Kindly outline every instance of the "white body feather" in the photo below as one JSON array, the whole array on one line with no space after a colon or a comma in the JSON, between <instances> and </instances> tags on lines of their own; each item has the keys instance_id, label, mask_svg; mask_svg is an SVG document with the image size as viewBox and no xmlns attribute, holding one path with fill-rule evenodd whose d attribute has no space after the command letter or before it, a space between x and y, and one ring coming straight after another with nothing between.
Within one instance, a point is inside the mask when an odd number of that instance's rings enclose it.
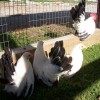
<instances>
[{"instance_id":1,"label":"white body feather","mask_svg":"<svg viewBox=\"0 0 100 100\"><path fill-rule=\"evenodd\" d=\"M72 64L71 62L72 67L70 71L66 74L66 77L70 77L69 78L73 76L73 75L79 71L82 65L83 59L82 47L80 47L84 44L79 44L74 47L70 56L72 57Z\"/></svg>"},{"instance_id":2,"label":"white body feather","mask_svg":"<svg viewBox=\"0 0 100 100\"><path fill-rule=\"evenodd\" d=\"M73 26L75 29L76 31L77 29L78 35L79 37L85 34L84 33L84 32L90 35L92 35L95 31L96 25L95 24L95 20L94 22L93 17L89 17L88 19L84 20L82 20L78 23L74 23ZM84 18L83 17L83 19L84 19ZM82 35L82 33L83 33L83 34Z\"/></svg>"},{"instance_id":3,"label":"white body feather","mask_svg":"<svg viewBox=\"0 0 100 100\"><path fill-rule=\"evenodd\" d=\"M34 76L32 66L30 62L27 58L22 55L20 59L18 61L16 66L15 67L15 71L13 75L12 76L13 82L11 82L15 84L14 85L8 84L6 85L4 90L8 92L12 92L14 94L18 97L20 96L22 92L25 87L25 86L27 82L27 86L26 93L25 92L24 96L27 96L29 88L30 88L30 84L31 85L33 86L32 88L34 88L34 81Z\"/></svg>"},{"instance_id":4,"label":"white body feather","mask_svg":"<svg viewBox=\"0 0 100 100\"><path fill-rule=\"evenodd\" d=\"M37 48L34 55L33 68L35 73L39 80L40 78L43 82L45 84L49 86L52 86L53 84L53 82L57 81L55 80L59 81L59 77L63 74L61 73L59 73L59 67L55 65L51 64L50 58L49 60L45 55L43 47L43 42L40 41L37 46Z\"/></svg>"}]
</instances>

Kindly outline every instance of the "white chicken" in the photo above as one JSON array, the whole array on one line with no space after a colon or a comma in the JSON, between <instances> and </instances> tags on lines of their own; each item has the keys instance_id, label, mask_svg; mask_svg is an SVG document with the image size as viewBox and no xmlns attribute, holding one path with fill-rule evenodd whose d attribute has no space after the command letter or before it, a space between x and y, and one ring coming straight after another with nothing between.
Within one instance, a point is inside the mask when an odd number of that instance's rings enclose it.
<instances>
[{"instance_id":1,"label":"white chicken","mask_svg":"<svg viewBox=\"0 0 100 100\"><path fill-rule=\"evenodd\" d=\"M32 93L34 88L34 75L32 65L29 60L29 59L31 56L32 55L28 52L25 52L19 59L17 62L16 66L10 64L12 64L9 59L8 63L6 63L5 67L4 65L6 73L4 73L10 77L6 79L10 80L9 81L5 86L4 91L9 92L7 93L12 93L17 97L26 97L31 96ZM7 55L4 57L10 58L11 56L12 55ZM10 66L11 68L11 65L14 70L11 70Z\"/></svg>"},{"instance_id":2,"label":"white chicken","mask_svg":"<svg viewBox=\"0 0 100 100\"><path fill-rule=\"evenodd\" d=\"M72 62L71 63L72 67L70 71L69 69L69 72L66 74L64 75L68 78L70 78L71 77L78 72L81 68L83 61L83 56L82 49L84 46L84 45L80 43L76 45L73 49L70 55L68 55L72 57Z\"/></svg>"},{"instance_id":3,"label":"white chicken","mask_svg":"<svg viewBox=\"0 0 100 100\"><path fill-rule=\"evenodd\" d=\"M67 63L69 63L71 58L64 57L65 51L64 47L63 46L63 41L58 41L56 42L54 47L52 49L51 47L51 52L49 53L49 57L51 58L48 58L45 54L43 47L43 43L44 43L43 41L39 41L37 45L37 46L34 56L33 64L33 68L34 72L38 79L41 79L43 83L47 85L48 86L52 86L59 81L59 79L64 73L64 72L68 71L66 70L71 68L70 64Z\"/></svg>"},{"instance_id":4,"label":"white chicken","mask_svg":"<svg viewBox=\"0 0 100 100\"><path fill-rule=\"evenodd\" d=\"M81 2L70 10L70 13L73 20L73 24L72 24L75 30L76 30L75 35L79 37L81 41L82 41L88 38L89 37L95 32L96 26L95 22L97 18L97 15L95 13L91 13L89 18L85 19L85 0L81 0L83 1Z\"/></svg>"}]
</instances>

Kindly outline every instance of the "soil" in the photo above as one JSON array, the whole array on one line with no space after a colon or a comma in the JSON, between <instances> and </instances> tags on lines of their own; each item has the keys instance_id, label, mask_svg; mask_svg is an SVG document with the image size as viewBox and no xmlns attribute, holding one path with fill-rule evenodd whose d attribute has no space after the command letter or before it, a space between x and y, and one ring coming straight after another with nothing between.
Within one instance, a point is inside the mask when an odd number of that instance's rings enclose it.
<instances>
[{"instance_id":1,"label":"soil","mask_svg":"<svg viewBox=\"0 0 100 100\"><path fill-rule=\"evenodd\" d=\"M47 34L52 33L57 33L58 35L62 35L62 36L72 33L72 28L69 28L64 25L50 24L52 25L44 25L40 27L37 27L31 28L28 30L28 34L33 35L36 33L38 34L36 35L42 34L43 35L47 33Z\"/></svg>"},{"instance_id":2,"label":"soil","mask_svg":"<svg viewBox=\"0 0 100 100\"><path fill-rule=\"evenodd\" d=\"M28 38L29 37L37 37L40 36L38 37L42 36L47 35L47 36L51 34L57 34L57 36L64 36L70 34L71 34L75 31L71 28L69 27L67 27L64 25L51 24L49 25L44 25L39 27L35 27L23 29L21 30L17 30L14 32L11 33L13 34L17 34L17 35L24 32L27 33ZM56 37L56 36L55 35L55 37ZM52 38L52 37L51 36L51 38Z\"/></svg>"}]
</instances>

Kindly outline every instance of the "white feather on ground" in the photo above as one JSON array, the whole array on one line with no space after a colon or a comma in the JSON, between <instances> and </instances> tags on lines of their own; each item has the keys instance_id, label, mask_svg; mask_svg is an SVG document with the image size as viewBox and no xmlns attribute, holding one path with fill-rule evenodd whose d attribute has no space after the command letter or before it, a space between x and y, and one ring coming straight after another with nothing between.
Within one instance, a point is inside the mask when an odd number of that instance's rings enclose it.
<instances>
[{"instance_id":1,"label":"white feather on ground","mask_svg":"<svg viewBox=\"0 0 100 100\"><path fill-rule=\"evenodd\" d=\"M16 66L15 67L15 71L12 76L13 81L9 84L5 85L5 89L4 90L8 92L10 92L17 96L18 97L22 96L25 97L29 95L29 97L32 93L34 88L34 76L32 66L29 60L29 58L31 54L29 52L25 52L19 59Z\"/></svg>"},{"instance_id":2,"label":"white feather on ground","mask_svg":"<svg viewBox=\"0 0 100 100\"><path fill-rule=\"evenodd\" d=\"M70 71L66 74L64 75L68 78L69 78L73 76L75 74L81 69L83 61L83 56L82 49L84 45L80 43L81 44L76 45L73 49L70 55L72 58L72 62L71 63L72 67Z\"/></svg>"},{"instance_id":3,"label":"white feather on ground","mask_svg":"<svg viewBox=\"0 0 100 100\"><path fill-rule=\"evenodd\" d=\"M48 86L53 86L54 83L59 81L59 78L67 71L60 71L60 66L56 65L52 63L51 64L51 59L48 58L45 54L43 47L43 41L39 41L37 45L37 46L34 56L33 64L33 68L34 72L38 79L41 79L43 83L47 85ZM58 45L56 49L54 47L55 51L58 47ZM61 50L60 53L62 50L61 48Z\"/></svg>"}]
</instances>

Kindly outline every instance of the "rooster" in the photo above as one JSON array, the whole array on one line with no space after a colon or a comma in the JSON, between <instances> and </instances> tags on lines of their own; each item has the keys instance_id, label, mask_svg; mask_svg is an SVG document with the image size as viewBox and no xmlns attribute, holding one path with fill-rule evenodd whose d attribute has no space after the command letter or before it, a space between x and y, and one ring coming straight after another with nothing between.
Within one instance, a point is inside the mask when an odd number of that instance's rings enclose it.
<instances>
[{"instance_id":1,"label":"rooster","mask_svg":"<svg viewBox=\"0 0 100 100\"><path fill-rule=\"evenodd\" d=\"M97 15L95 13L91 13L89 18L85 19L85 0L82 0L82 2L78 2L80 3L74 7L71 8L70 13L73 21L73 25L72 23L74 29L76 30L75 33L75 35L79 37L81 41L82 41L88 38L89 37L95 32L96 26L95 22L97 18Z\"/></svg>"},{"instance_id":2,"label":"rooster","mask_svg":"<svg viewBox=\"0 0 100 100\"><path fill-rule=\"evenodd\" d=\"M65 57L65 50L63 46L63 41L56 41L54 46L55 47L51 48L50 54L49 52L49 57L47 57L43 48L43 43L44 43L43 41L39 41L37 45L37 46L36 50L34 54L33 67L34 72L38 79L42 80L42 82L48 86L52 86L56 83L58 83L59 79L66 71L67 74L68 69L69 71L72 66L70 65L71 61L71 57Z\"/></svg>"},{"instance_id":3,"label":"rooster","mask_svg":"<svg viewBox=\"0 0 100 100\"><path fill-rule=\"evenodd\" d=\"M21 57L18 60L16 65L14 65L12 60L11 53L12 55L11 50L8 49L7 48L1 58L2 70L3 75L2 76L0 82L4 84L5 86L4 91L9 92L7 93L12 93L17 97L27 97L31 95L33 91L34 87L34 76L32 66L29 60L29 59L31 56L32 55L28 52L23 53Z\"/></svg>"},{"instance_id":4,"label":"rooster","mask_svg":"<svg viewBox=\"0 0 100 100\"><path fill-rule=\"evenodd\" d=\"M70 55L68 56L72 57L72 62L71 63L72 67L67 74L64 75L68 78L70 78L71 77L78 72L81 68L83 61L83 57L82 48L86 47L82 44L80 43L76 45L75 46L72 51Z\"/></svg>"}]
</instances>

